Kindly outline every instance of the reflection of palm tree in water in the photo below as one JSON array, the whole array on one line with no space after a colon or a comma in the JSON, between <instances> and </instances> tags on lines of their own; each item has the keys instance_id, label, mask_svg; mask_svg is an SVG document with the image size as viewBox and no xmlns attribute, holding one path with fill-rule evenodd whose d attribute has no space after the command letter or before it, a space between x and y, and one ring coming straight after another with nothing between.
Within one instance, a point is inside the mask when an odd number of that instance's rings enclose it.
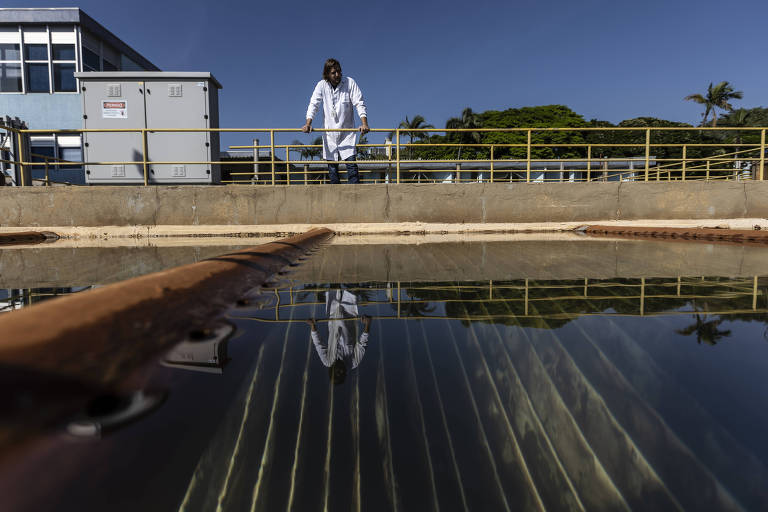
<instances>
[{"instance_id":1,"label":"reflection of palm tree in water","mask_svg":"<svg viewBox=\"0 0 768 512\"><path fill-rule=\"evenodd\" d=\"M695 315L696 322L688 327L675 331L679 334L687 336L695 333L699 344L703 341L710 345L715 345L721 339L730 336L731 330L719 330L718 327L724 320L721 318L717 318L707 321L707 314L701 315L697 312Z\"/></svg>"},{"instance_id":2,"label":"reflection of palm tree in water","mask_svg":"<svg viewBox=\"0 0 768 512\"><path fill-rule=\"evenodd\" d=\"M326 312L328 319L328 337L325 345L320 339L314 318L307 321L311 328L311 339L323 364L329 368L329 375L334 384L340 384L344 381L346 374L346 360L351 358L352 370L358 367L364 355L368 340L371 319L366 314L361 317L363 332L357 337L358 300L358 295L347 289L331 289L326 292Z\"/></svg>"}]
</instances>

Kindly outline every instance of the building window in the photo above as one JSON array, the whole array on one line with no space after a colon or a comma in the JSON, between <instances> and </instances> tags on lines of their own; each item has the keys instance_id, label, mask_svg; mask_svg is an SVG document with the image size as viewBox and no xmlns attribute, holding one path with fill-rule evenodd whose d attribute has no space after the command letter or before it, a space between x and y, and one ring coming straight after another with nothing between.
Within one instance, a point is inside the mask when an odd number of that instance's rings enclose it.
<instances>
[{"instance_id":1,"label":"building window","mask_svg":"<svg viewBox=\"0 0 768 512\"><path fill-rule=\"evenodd\" d=\"M15 43L2 43L0 46L0 61L21 61L20 52L20 45Z\"/></svg>"},{"instance_id":2,"label":"building window","mask_svg":"<svg viewBox=\"0 0 768 512\"><path fill-rule=\"evenodd\" d=\"M85 47L82 48L83 58L83 67L84 71L100 71L100 59L99 54Z\"/></svg>"},{"instance_id":3,"label":"building window","mask_svg":"<svg viewBox=\"0 0 768 512\"><path fill-rule=\"evenodd\" d=\"M29 93L46 93L50 92L48 64L46 63L28 63L26 67L27 72L28 86L27 88Z\"/></svg>"},{"instance_id":4,"label":"building window","mask_svg":"<svg viewBox=\"0 0 768 512\"><path fill-rule=\"evenodd\" d=\"M75 69L75 63L53 63L54 90L56 92L75 92L77 88L74 75Z\"/></svg>"},{"instance_id":5,"label":"building window","mask_svg":"<svg viewBox=\"0 0 768 512\"><path fill-rule=\"evenodd\" d=\"M0 43L0 92L22 92L21 58L20 45L15 43Z\"/></svg>"},{"instance_id":6,"label":"building window","mask_svg":"<svg viewBox=\"0 0 768 512\"><path fill-rule=\"evenodd\" d=\"M31 161L37 164L31 167L32 178L38 180L44 180L46 175L46 159L49 163L48 168L48 179L54 182L62 182L78 184L85 184L83 166L77 163L70 165L52 165L57 162L61 164L62 160L73 162L82 162L82 142L80 136L50 135L37 135L30 138Z\"/></svg>"},{"instance_id":7,"label":"building window","mask_svg":"<svg viewBox=\"0 0 768 512\"><path fill-rule=\"evenodd\" d=\"M75 61L75 45L71 44L52 44L52 52L54 61Z\"/></svg>"},{"instance_id":8,"label":"building window","mask_svg":"<svg viewBox=\"0 0 768 512\"><path fill-rule=\"evenodd\" d=\"M75 53L75 46L72 44L52 44L52 57L54 88L54 92L76 92L77 86L74 74L76 70Z\"/></svg>"},{"instance_id":9,"label":"building window","mask_svg":"<svg viewBox=\"0 0 768 512\"><path fill-rule=\"evenodd\" d=\"M25 44L25 59L29 61L48 61L48 51L47 44Z\"/></svg>"},{"instance_id":10,"label":"building window","mask_svg":"<svg viewBox=\"0 0 768 512\"><path fill-rule=\"evenodd\" d=\"M24 53L27 87L27 92L34 93L50 93L49 57L48 44L40 41L49 37L44 29L43 32L37 31L24 32L25 42L23 47Z\"/></svg>"}]
</instances>

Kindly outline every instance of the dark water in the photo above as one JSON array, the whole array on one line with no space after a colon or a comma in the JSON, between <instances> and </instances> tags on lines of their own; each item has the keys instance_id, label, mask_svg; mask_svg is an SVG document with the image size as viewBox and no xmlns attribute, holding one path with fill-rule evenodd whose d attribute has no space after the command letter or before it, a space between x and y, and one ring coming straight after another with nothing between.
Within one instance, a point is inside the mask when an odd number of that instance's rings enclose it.
<instances>
[{"instance_id":1,"label":"dark water","mask_svg":"<svg viewBox=\"0 0 768 512\"><path fill-rule=\"evenodd\" d=\"M101 436L75 435L65 427L52 428L49 441L28 452L6 479L16 487L4 507L32 510L593 510L768 510L768 329L767 277L619 277L555 279L523 278L493 280L310 282L306 268L267 289L245 306L232 308L211 332L186 341L146 372L137 395L105 410L137 409L136 420L107 421ZM361 250L347 249L346 258L358 258ZM315 319L316 335L313 339L308 319Z\"/></svg>"}]
</instances>

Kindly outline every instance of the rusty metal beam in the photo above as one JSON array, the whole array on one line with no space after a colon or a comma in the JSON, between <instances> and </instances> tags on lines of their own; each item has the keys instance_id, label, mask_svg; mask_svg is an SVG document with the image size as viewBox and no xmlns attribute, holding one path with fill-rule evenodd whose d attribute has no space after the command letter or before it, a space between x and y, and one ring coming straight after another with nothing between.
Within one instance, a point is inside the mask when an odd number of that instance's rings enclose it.
<instances>
[{"instance_id":1,"label":"rusty metal beam","mask_svg":"<svg viewBox=\"0 0 768 512\"><path fill-rule=\"evenodd\" d=\"M52 377L72 379L99 387L117 384L136 368L154 359L185 337L192 330L205 328L234 303L279 271L334 234L323 228L285 239L83 292L58 298L0 316L0 367L19 369Z\"/></svg>"}]
</instances>

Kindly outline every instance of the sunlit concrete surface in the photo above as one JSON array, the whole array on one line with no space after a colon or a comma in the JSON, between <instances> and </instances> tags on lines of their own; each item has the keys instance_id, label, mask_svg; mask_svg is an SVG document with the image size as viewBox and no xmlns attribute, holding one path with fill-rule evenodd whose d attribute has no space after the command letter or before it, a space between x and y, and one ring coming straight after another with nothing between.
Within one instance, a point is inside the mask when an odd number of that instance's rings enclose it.
<instances>
[{"instance_id":1,"label":"sunlit concrete surface","mask_svg":"<svg viewBox=\"0 0 768 512\"><path fill-rule=\"evenodd\" d=\"M464 184L379 184L324 186L271 186L29 187L0 188L0 217L3 227L193 226L325 225L354 223L499 224L641 220L768 218L768 182L703 182L617 183L559 183L525 184L486 183Z\"/></svg>"}]
</instances>

